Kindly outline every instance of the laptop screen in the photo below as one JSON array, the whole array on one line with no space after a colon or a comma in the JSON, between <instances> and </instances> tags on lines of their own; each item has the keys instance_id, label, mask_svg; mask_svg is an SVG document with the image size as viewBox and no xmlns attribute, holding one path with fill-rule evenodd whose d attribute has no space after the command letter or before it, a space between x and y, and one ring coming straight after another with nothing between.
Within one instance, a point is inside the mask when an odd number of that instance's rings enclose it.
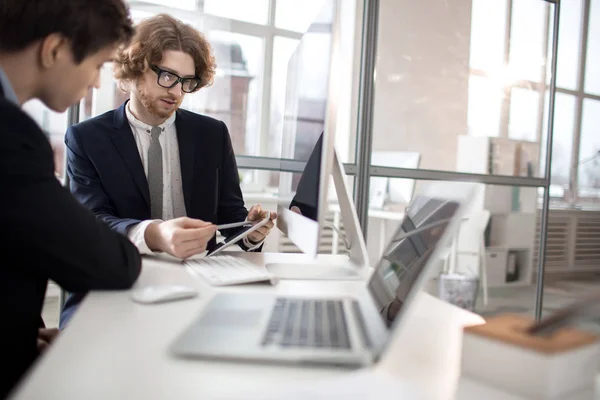
<instances>
[{"instance_id":1,"label":"laptop screen","mask_svg":"<svg viewBox=\"0 0 600 400\"><path fill-rule=\"evenodd\" d=\"M443 236L459 208L459 202L434 197L418 196L411 202L399 227L390 241L369 281L369 290L378 307L385 324L390 328L413 290L419 290L418 279L424 275L426 266L431 255Z\"/></svg>"}]
</instances>

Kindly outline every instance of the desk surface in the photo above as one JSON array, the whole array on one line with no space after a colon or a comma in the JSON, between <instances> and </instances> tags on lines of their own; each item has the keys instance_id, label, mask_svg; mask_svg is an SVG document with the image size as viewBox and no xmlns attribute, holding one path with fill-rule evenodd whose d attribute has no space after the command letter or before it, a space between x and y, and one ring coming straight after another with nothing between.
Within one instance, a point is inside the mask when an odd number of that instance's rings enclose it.
<instances>
[{"instance_id":1,"label":"desk surface","mask_svg":"<svg viewBox=\"0 0 600 400\"><path fill-rule=\"evenodd\" d=\"M142 273L135 287L161 283L189 284L201 290L201 296L191 300L155 305L139 305L130 300L128 291L90 292L77 313L49 350L32 369L13 397L17 399L123 399L254 398L253 393L301 382L319 380L350 373L346 369L300 367L287 365L176 359L168 353L168 346L210 300L217 291L273 292L289 294L348 294L360 289L364 283L353 281L282 281L276 286L257 284L213 289L177 262L145 258ZM459 373L461 333L462 325L483 322L480 317L421 293L406 316L406 322L395 336L388 352L375 369L385 371L418 387L427 399L450 399L456 389ZM247 258L264 258L266 262L304 262L303 255L246 253ZM342 256L320 256L318 262L333 261Z\"/></svg>"}]
</instances>

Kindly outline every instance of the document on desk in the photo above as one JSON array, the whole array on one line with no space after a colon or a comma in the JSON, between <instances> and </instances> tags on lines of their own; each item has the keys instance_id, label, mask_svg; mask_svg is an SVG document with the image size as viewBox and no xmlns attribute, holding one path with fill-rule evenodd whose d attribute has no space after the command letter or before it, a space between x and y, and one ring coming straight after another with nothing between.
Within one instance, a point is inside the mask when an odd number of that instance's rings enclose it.
<instances>
[{"instance_id":1,"label":"document on desk","mask_svg":"<svg viewBox=\"0 0 600 400\"><path fill-rule=\"evenodd\" d=\"M286 400L329 400L333 399L356 400L404 399L415 400L424 400L425 396L419 392L417 387L382 371L374 371L369 368L346 374L335 378L311 381L304 381L300 384L289 385L284 388L273 388L267 393L245 393L252 398L258 398L266 400L273 400L277 399Z\"/></svg>"}]
</instances>

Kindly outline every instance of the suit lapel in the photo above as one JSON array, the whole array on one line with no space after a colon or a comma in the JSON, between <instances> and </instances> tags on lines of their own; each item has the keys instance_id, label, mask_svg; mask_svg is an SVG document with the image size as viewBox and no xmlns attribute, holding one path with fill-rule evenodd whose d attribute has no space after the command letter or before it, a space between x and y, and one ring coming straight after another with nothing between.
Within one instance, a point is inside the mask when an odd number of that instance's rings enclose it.
<instances>
[{"instance_id":1,"label":"suit lapel","mask_svg":"<svg viewBox=\"0 0 600 400\"><path fill-rule=\"evenodd\" d=\"M111 138L114 144L132 176L150 211L150 201L148 184L137 146L130 126L125 113L125 108L126 102L115 110L114 119L114 129L111 133Z\"/></svg>"},{"instance_id":2,"label":"suit lapel","mask_svg":"<svg viewBox=\"0 0 600 400\"><path fill-rule=\"evenodd\" d=\"M192 205L193 179L194 174L195 136L194 128L188 124L188 122L184 113L178 111L176 117L175 123L180 157L180 163L182 179L182 184L185 206L189 216L193 212L191 206Z\"/></svg>"}]
</instances>

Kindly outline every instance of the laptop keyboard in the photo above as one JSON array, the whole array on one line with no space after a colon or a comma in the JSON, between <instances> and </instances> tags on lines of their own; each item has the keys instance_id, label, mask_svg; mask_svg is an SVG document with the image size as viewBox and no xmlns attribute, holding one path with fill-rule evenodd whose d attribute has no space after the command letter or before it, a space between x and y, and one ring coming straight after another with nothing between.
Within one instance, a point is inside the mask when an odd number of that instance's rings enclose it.
<instances>
[{"instance_id":1,"label":"laptop keyboard","mask_svg":"<svg viewBox=\"0 0 600 400\"><path fill-rule=\"evenodd\" d=\"M275 282L274 277L264 266L259 266L249 261L242 258L229 255L216 255L216 256L193 260L186 260L185 264L192 268L195 272L203 277L210 285L215 286L231 285L264 281L268 281Z\"/></svg>"},{"instance_id":2,"label":"laptop keyboard","mask_svg":"<svg viewBox=\"0 0 600 400\"><path fill-rule=\"evenodd\" d=\"M283 347L307 347L318 348L349 349L350 345L346 321L341 300L309 299L277 298L265 333L262 342L262 346L279 345Z\"/></svg>"}]
</instances>

